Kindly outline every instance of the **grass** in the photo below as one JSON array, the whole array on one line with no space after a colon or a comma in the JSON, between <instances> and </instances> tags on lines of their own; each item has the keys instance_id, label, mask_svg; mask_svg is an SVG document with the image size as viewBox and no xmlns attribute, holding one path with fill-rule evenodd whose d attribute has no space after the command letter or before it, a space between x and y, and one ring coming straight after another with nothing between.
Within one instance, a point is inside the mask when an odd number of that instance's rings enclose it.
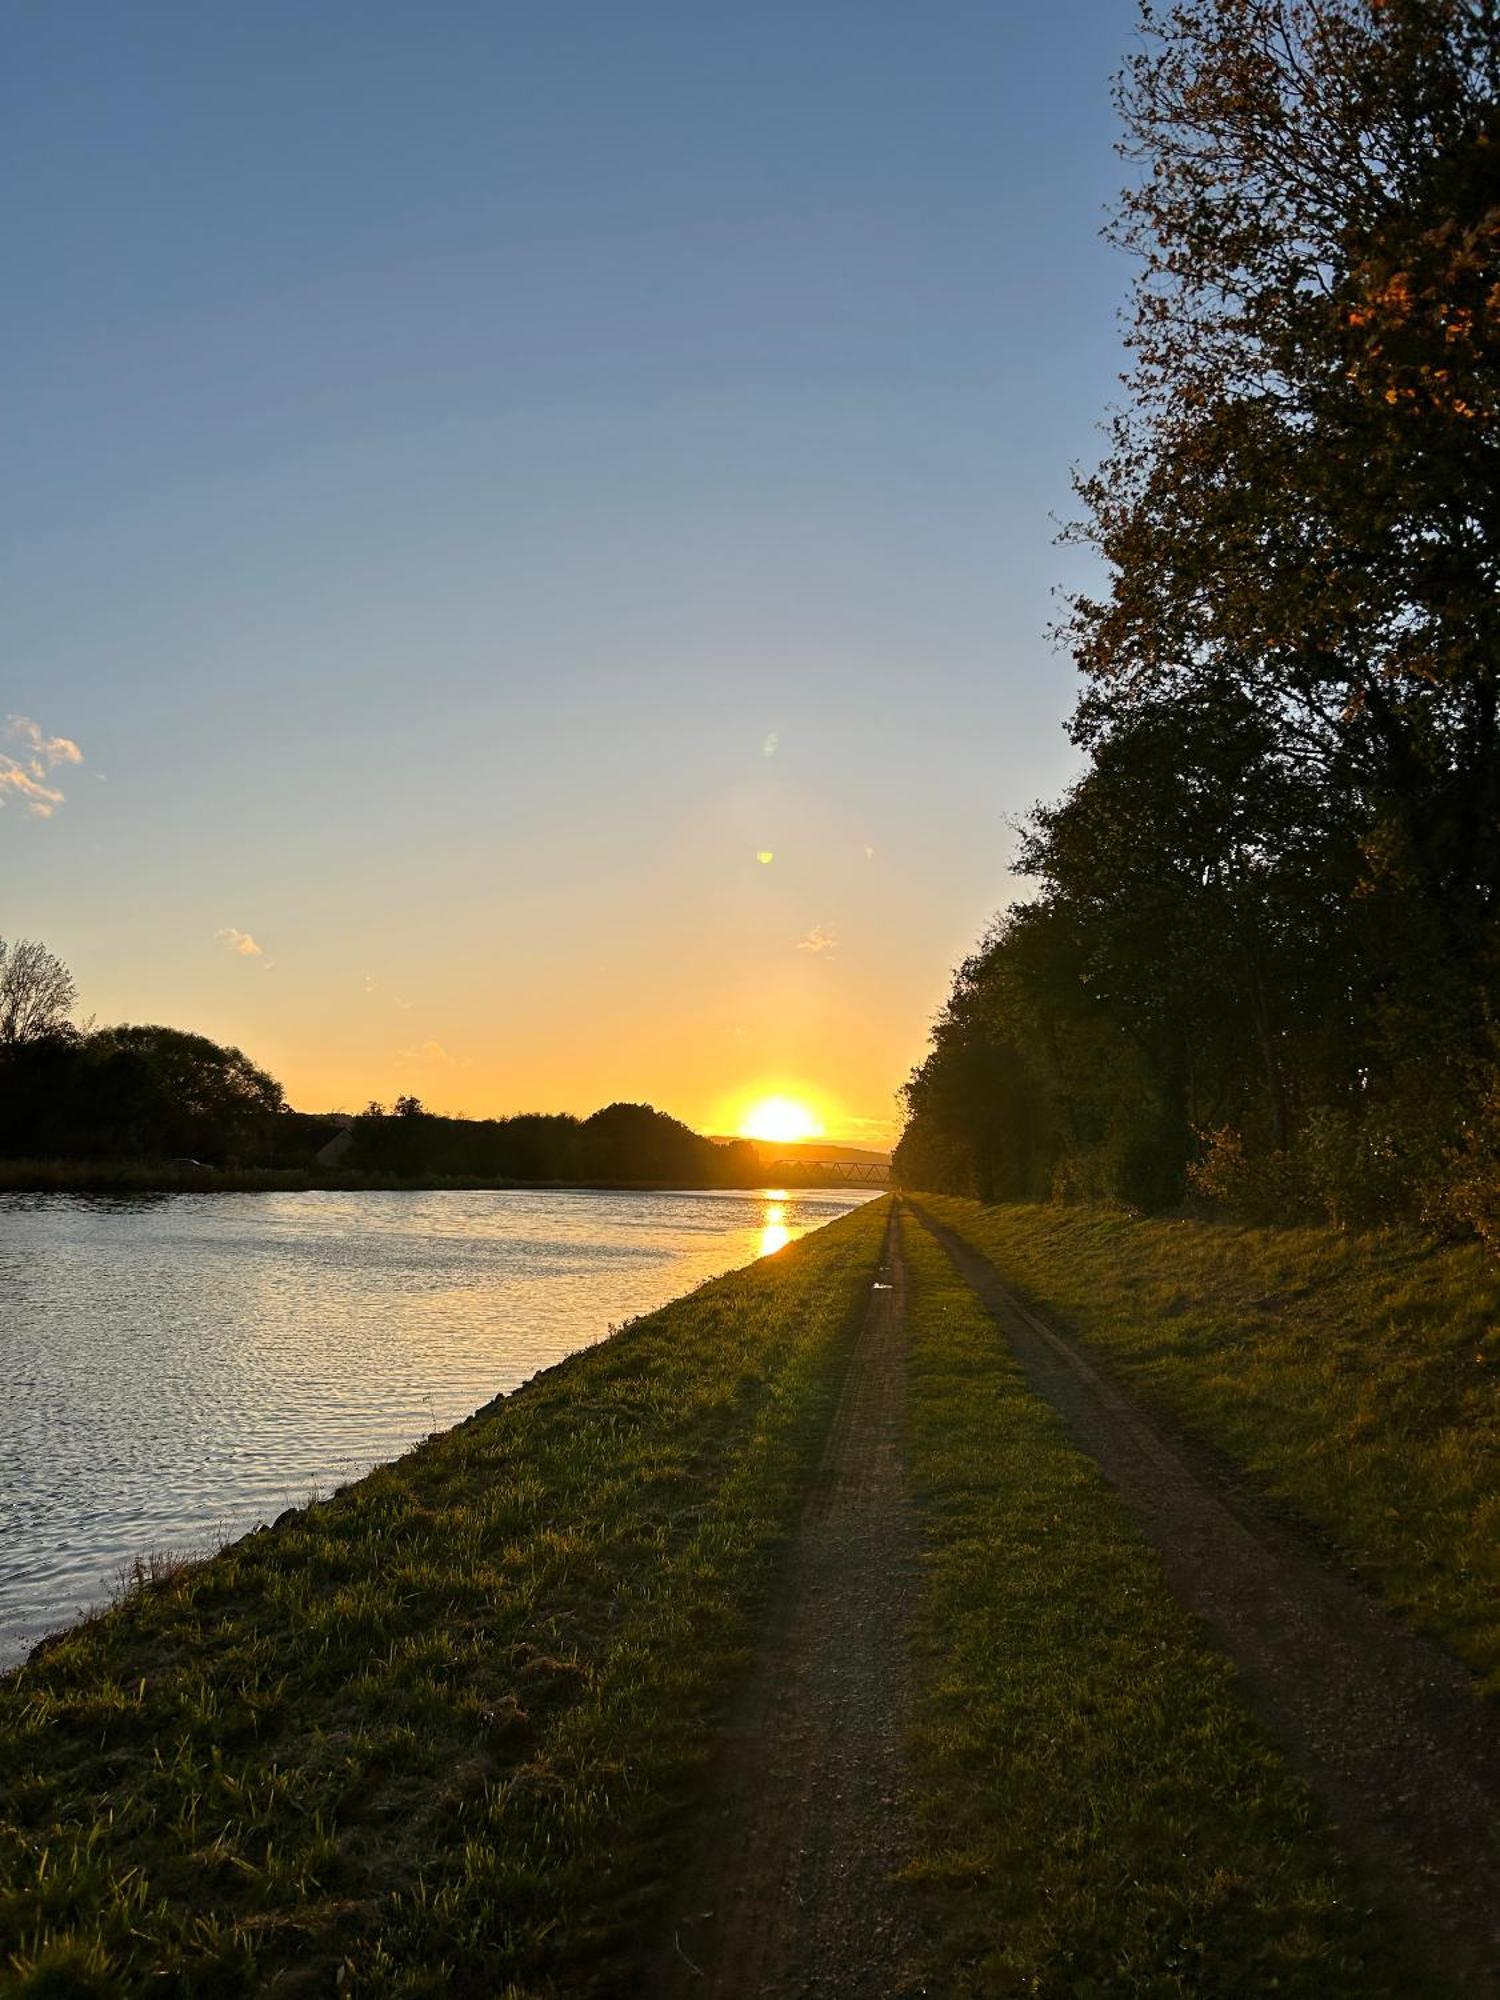
<instances>
[{"instance_id":1,"label":"grass","mask_svg":"<svg viewBox=\"0 0 1500 2000\"><path fill-rule=\"evenodd\" d=\"M886 1223L882 1201L665 1308L367 1478L200 1563L149 1581L121 1606L63 1636L0 1683L0 1969L0 1988L29 2000L145 1995L535 1996L617 1990L629 1938L649 1936L657 1887L675 1865L704 1743L733 1683L779 1541L791 1525Z\"/></svg>"},{"instance_id":2,"label":"grass","mask_svg":"<svg viewBox=\"0 0 1500 2000\"><path fill-rule=\"evenodd\" d=\"M1229 1665L1210 1651L1096 1469L1070 1445L1057 1417L1027 1389L993 1321L924 1230L908 1220L903 1224L912 1279L909 1453L927 1555L916 1631L914 1758L926 1852L910 1873L926 1908L934 1958L928 1990L958 1999L1019 1994L1085 2000L1114 1996L1361 1996L1411 1992L1388 1957L1388 1941L1362 1914L1305 1792L1262 1739L1238 1701Z\"/></svg>"},{"instance_id":3,"label":"grass","mask_svg":"<svg viewBox=\"0 0 1500 2000\"><path fill-rule=\"evenodd\" d=\"M923 1205L992 1259L1017 1292L1077 1332L1143 1400L1247 1470L1262 1488L1315 1524L1406 1618L1439 1636L1500 1693L1500 1270L1479 1246L1441 1246L1395 1231L1352 1236L1324 1229L1267 1229L1049 1207L982 1207L970 1201L922 1196Z\"/></svg>"}]
</instances>

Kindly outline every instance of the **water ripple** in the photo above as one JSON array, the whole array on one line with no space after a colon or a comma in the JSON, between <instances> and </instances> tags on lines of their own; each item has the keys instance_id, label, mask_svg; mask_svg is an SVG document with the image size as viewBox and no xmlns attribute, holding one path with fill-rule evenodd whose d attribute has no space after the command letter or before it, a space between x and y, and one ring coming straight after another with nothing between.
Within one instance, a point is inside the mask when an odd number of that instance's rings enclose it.
<instances>
[{"instance_id":1,"label":"water ripple","mask_svg":"<svg viewBox=\"0 0 1500 2000\"><path fill-rule=\"evenodd\" d=\"M35 1639L106 1598L135 1557L203 1550L394 1455L636 1315L858 1204L857 1194L443 1192L125 1197L0 1196L0 1664L18 1658Z\"/></svg>"}]
</instances>

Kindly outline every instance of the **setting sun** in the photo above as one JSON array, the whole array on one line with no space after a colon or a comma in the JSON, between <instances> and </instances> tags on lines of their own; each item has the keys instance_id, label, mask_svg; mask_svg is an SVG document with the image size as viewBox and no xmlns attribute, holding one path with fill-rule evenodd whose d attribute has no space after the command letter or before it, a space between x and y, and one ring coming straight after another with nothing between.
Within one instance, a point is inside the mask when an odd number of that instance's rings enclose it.
<instances>
[{"instance_id":1,"label":"setting sun","mask_svg":"<svg viewBox=\"0 0 1500 2000\"><path fill-rule=\"evenodd\" d=\"M794 1142L822 1136L823 1125L805 1104L787 1096L777 1095L761 1099L748 1110L739 1127L740 1137L777 1142Z\"/></svg>"}]
</instances>

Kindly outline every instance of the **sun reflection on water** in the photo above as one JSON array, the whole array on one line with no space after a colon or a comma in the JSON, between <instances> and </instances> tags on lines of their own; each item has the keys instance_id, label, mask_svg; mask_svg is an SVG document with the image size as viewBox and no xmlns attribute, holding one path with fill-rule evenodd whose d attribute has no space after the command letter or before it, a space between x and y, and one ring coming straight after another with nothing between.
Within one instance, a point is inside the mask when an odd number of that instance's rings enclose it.
<instances>
[{"instance_id":1,"label":"sun reflection on water","mask_svg":"<svg viewBox=\"0 0 1500 2000\"><path fill-rule=\"evenodd\" d=\"M760 1240L757 1255L763 1257L780 1250L791 1240L791 1231L786 1222L786 1198L783 1192L768 1199L762 1220Z\"/></svg>"}]
</instances>

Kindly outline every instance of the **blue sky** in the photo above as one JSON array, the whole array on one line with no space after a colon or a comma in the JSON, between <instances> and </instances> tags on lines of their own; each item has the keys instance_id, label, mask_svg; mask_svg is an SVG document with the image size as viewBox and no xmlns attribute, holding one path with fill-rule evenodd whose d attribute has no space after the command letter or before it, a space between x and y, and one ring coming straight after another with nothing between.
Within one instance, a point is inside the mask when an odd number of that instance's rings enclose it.
<instances>
[{"instance_id":1,"label":"blue sky","mask_svg":"<svg viewBox=\"0 0 1500 2000\"><path fill-rule=\"evenodd\" d=\"M1009 895L1007 818L1066 781L1073 670L1046 642L1054 588L1080 571L1052 539L1121 367L1117 315L1130 272L1098 232L1120 172L1107 84L1133 29L1127 0L1016 4L359 4L49 4L10 7L0 85L9 299L0 337L8 429L0 529L8 630L0 705L82 752L47 764L50 814L0 789L0 934L41 935L69 961L99 1018L164 1019L239 1042L313 1106L414 1089L435 1105L484 1112L644 1097L704 1125L762 1086L803 1089L844 1133L882 1129L954 964Z\"/></svg>"}]
</instances>

